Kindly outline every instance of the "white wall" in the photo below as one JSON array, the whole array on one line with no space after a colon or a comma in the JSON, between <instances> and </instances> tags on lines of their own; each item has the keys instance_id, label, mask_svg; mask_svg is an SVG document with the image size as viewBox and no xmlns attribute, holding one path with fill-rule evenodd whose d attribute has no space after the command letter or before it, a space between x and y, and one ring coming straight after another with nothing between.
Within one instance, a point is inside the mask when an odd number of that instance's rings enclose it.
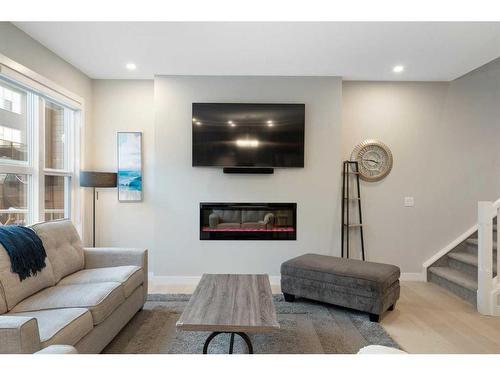
<instances>
[{"instance_id":1,"label":"white wall","mask_svg":"<svg viewBox=\"0 0 500 375\"><path fill-rule=\"evenodd\" d=\"M257 272L278 275L281 262L294 256L307 252L338 254L340 168L340 150L341 82L339 78L327 77L171 77L164 76L155 78L155 180L156 188L154 193L155 213L155 255L153 269L155 275L173 275L196 276L206 272L252 273ZM305 169L276 170L274 175L223 175L221 168L192 168L191 163L191 106L193 102L287 102L306 103ZM211 201L272 202L297 202L298 241L199 241L199 203Z\"/></svg>"},{"instance_id":2,"label":"white wall","mask_svg":"<svg viewBox=\"0 0 500 375\"><path fill-rule=\"evenodd\" d=\"M362 192L366 247L369 260L391 263L401 266L403 272L420 272L422 263L474 224L477 214L477 200L497 200L500 196L500 154L497 149L500 138L500 59L450 83L343 82L343 156L348 159L354 146L365 139L372 138L381 140L392 149L394 160L394 167L388 177L377 183L362 183ZM404 196L414 196L416 205L411 208L403 207Z\"/></svg>"},{"instance_id":3,"label":"white wall","mask_svg":"<svg viewBox=\"0 0 500 375\"><path fill-rule=\"evenodd\" d=\"M85 103L85 122L83 125L82 137L81 166L83 169L92 167L89 156L93 153L92 140L93 136L91 131L92 113L91 99L92 95L92 80L76 68L45 47L9 22L0 22L0 53L34 71L48 79L83 98ZM82 207L85 213L85 220L83 224L85 236L84 240L88 244L91 237L91 204L92 200L88 190L85 189L81 192L84 199L85 206Z\"/></svg>"},{"instance_id":4,"label":"white wall","mask_svg":"<svg viewBox=\"0 0 500 375\"><path fill-rule=\"evenodd\" d=\"M116 131L144 130L145 201L141 203L118 203L115 190L102 192L98 205L98 243L102 245L145 246L151 250L152 271L158 276L195 276L205 272L265 272L276 275L283 260L308 251L339 255L341 161L349 156L354 145L367 138L377 138L388 144L394 155L394 167L388 177L378 183L363 183L362 189L367 255L369 260L398 264L405 273L419 272L424 261L474 223L476 200L500 197L499 154L495 147L500 132L498 107L495 103L499 63L490 65L450 83L343 82L342 101L343 123L341 127L340 79L334 78L278 77L157 77L154 83L146 81L95 81L93 102L96 136L94 142L93 163L101 170L114 170L116 166ZM191 104L196 101L306 102L306 165L305 169L277 170L273 176L224 175L219 168L192 168L191 163ZM298 240L278 242L239 241L198 241L198 203L202 201L289 201L298 203ZM405 196L415 196L415 208L405 208L402 201Z\"/></svg>"},{"instance_id":5,"label":"white wall","mask_svg":"<svg viewBox=\"0 0 500 375\"><path fill-rule=\"evenodd\" d=\"M92 160L97 169L103 171L117 171L117 131L143 131L143 161L144 201L138 202L118 203L117 189L99 189L99 198L96 204L96 246L119 246L148 248L152 258L154 250L154 216L156 212L154 206L153 188L155 184L155 157L153 95L153 81L133 80L95 80L93 87L93 120L96 136L93 141Z\"/></svg>"},{"instance_id":6,"label":"white wall","mask_svg":"<svg viewBox=\"0 0 500 375\"><path fill-rule=\"evenodd\" d=\"M40 74L61 86L84 98L86 105L90 105L91 91L91 79L76 68L45 47L9 22L0 22L0 53Z\"/></svg>"},{"instance_id":7,"label":"white wall","mask_svg":"<svg viewBox=\"0 0 500 375\"><path fill-rule=\"evenodd\" d=\"M423 262L470 226L475 221L477 200L500 198L500 154L497 149L500 136L500 59L449 83L340 82L339 78L311 77L157 77L154 86L152 81L93 81L85 75L10 23L0 21L0 52L84 98L87 113L84 136L83 169L116 170L116 131L144 131L144 203L117 203L116 190L101 191L98 206L98 243L105 246L139 246L151 248L152 268L157 275L198 275L204 272L266 272L277 275L281 261L298 254L310 251L339 255L341 160L348 158L353 146L366 138L379 138L390 146L394 155L394 169L388 177L380 182L363 184L363 206L368 259L397 264L406 272L420 272ZM271 176L224 176L220 169L191 168L191 104L196 101L306 102L306 169L278 170ZM198 202L221 201L290 201L298 203L298 240L278 242L198 241ZM91 223L91 200L86 190L86 229ZM415 208L403 208L403 196L415 196ZM91 233L87 228L85 237L88 244Z\"/></svg>"}]
</instances>

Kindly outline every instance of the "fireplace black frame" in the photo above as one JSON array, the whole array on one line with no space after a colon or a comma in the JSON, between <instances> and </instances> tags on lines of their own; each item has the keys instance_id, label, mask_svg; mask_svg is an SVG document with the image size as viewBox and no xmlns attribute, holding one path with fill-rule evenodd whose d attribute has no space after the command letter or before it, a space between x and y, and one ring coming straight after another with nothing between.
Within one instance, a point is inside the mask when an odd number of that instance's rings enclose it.
<instances>
[{"instance_id":1,"label":"fireplace black frame","mask_svg":"<svg viewBox=\"0 0 500 375\"><path fill-rule=\"evenodd\" d=\"M243 240L288 241L297 239L297 203L244 203L222 202L201 202L199 206L199 224L200 240ZM211 231L207 232L202 230L204 225L203 216L203 209L252 209L287 210L292 210L293 226L294 230L290 232L272 231Z\"/></svg>"}]
</instances>

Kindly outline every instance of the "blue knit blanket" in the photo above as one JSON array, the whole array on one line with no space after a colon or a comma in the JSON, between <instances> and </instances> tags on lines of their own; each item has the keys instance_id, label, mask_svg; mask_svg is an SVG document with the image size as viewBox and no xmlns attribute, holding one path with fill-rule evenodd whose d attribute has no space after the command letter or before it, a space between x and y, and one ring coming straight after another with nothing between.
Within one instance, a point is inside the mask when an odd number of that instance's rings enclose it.
<instances>
[{"instance_id":1,"label":"blue knit blanket","mask_svg":"<svg viewBox=\"0 0 500 375\"><path fill-rule=\"evenodd\" d=\"M45 267L46 252L41 240L33 230L25 227L13 225L0 226L0 242L8 253L11 263L11 271L18 274L21 281L27 278L35 275Z\"/></svg>"}]
</instances>

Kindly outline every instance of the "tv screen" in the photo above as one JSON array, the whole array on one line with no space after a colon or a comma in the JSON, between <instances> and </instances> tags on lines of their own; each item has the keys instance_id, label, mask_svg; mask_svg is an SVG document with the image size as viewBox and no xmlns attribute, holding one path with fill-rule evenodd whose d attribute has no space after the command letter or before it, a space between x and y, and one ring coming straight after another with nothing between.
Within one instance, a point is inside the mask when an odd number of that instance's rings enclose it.
<instances>
[{"instance_id":1,"label":"tv screen","mask_svg":"<svg viewBox=\"0 0 500 375\"><path fill-rule=\"evenodd\" d=\"M192 108L192 166L249 167L304 167L304 138L305 104L253 104L231 103L193 103Z\"/></svg>"}]
</instances>

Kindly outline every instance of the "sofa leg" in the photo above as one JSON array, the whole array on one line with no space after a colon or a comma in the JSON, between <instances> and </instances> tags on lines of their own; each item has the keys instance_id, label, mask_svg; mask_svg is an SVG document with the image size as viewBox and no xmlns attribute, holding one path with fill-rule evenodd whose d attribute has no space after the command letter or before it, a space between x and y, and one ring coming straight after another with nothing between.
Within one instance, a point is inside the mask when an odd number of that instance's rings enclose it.
<instances>
[{"instance_id":1,"label":"sofa leg","mask_svg":"<svg viewBox=\"0 0 500 375\"><path fill-rule=\"evenodd\" d=\"M380 315L376 314L369 313L369 318L371 322L376 322L378 323L380 319Z\"/></svg>"},{"instance_id":2,"label":"sofa leg","mask_svg":"<svg viewBox=\"0 0 500 375\"><path fill-rule=\"evenodd\" d=\"M295 295L286 293L283 293L284 298L286 302L293 302L295 299Z\"/></svg>"},{"instance_id":3,"label":"sofa leg","mask_svg":"<svg viewBox=\"0 0 500 375\"><path fill-rule=\"evenodd\" d=\"M388 311L393 311L395 308L395 303L391 305L388 309Z\"/></svg>"}]
</instances>

